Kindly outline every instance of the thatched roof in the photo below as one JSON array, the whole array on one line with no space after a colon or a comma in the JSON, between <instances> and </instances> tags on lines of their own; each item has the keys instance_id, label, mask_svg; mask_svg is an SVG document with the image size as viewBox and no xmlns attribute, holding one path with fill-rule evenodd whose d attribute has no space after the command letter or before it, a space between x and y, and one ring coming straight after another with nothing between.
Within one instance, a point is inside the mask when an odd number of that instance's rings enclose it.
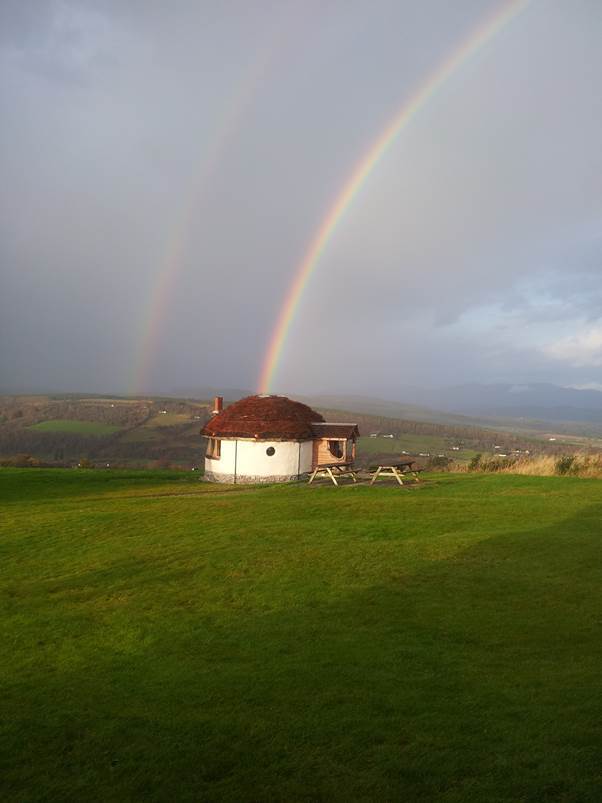
<instances>
[{"instance_id":1,"label":"thatched roof","mask_svg":"<svg viewBox=\"0 0 602 803\"><path fill-rule=\"evenodd\" d=\"M306 405L283 396L269 395L256 395L244 398L232 404L211 419L201 430L201 434L210 437L235 438L252 438L260 440L308 440L314 437L311 424L325 421L321 415Z\"/></svg>"}]
</instances>

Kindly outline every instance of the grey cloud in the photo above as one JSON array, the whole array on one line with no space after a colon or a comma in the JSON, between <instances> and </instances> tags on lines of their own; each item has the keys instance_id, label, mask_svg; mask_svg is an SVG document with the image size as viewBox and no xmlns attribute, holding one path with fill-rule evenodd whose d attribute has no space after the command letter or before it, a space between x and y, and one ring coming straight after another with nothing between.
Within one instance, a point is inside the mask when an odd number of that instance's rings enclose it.
<instances>
[{"instance_id":1,"label":"grey cloud","mask_svg":"<svg viewBox=\"0 0 602 803\"><path fill-rule=\"evenodd\" d=\"M7 2L0 9L0 145L1 385L123 391L131 385L145 343L152 344L146 390L202 385L253 387L279 311L304 252L344 182L369 145L415 88L497 4L479 0L359 3L121 2ZM602 9L597 3L535 2L446 83L382 158L328 244L297 311L277 378L277 389L393 392L403 385L466 381L598 382L596 367L575 367L551 357L541 345L556 323L564 328L598 321L601 303L599 222L602 167L602 102L600 94ZM154 338L145 340L144 329L161 276L165 285L155 317ZM524 328L539 334L524 342Z\"/></svg>"}]
</instances>

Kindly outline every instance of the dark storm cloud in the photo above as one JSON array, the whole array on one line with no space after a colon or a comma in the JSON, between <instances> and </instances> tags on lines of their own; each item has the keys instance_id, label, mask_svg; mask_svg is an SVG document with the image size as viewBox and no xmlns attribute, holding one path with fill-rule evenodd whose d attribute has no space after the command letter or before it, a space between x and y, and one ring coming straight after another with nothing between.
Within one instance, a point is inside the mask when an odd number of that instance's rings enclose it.
<instances>
[{"instance_id":1,"label":"dark storm cloud","mask_svg":"<svg viewBox=\"0 0 602 803\"><path fill-rule=\"evenodd\" d=\"M1 386L8 387L123 391L130 387L147 343L153 342L145 381L149 390L201 386L253 386L282 301L308 243L353 166L404 100L497 3L412 3L134 2L6 2L0 4L0 130ZM602 165L602 98L600 94L602 7L592 2L550 2L532 3L474 59L457 72L390 149L359 194L325 252L299 307L276 382L280 389L395 393L402 385L465 381L599 382L598 335L602 319L600 208ZM170 266L172 278L158 306L152 342L144 336L157 282Z\"/></svg>"}]
</instances>

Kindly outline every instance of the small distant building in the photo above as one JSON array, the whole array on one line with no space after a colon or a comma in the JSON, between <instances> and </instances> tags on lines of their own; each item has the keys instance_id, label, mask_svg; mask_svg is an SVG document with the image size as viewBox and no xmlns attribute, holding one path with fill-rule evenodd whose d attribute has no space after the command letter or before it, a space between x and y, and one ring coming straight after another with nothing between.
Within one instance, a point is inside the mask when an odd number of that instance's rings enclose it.
<instances>
[{"instance_id":1,"label":"small distant building","mask_svg":"<svg viewBox=\"0 0 602 803\"><path fill-rule=\"evenodd\" d=\"M312 471L318 464L354 462L356 443L359 432L357 424L345 422L326 422L322 416L307 405L282 396L272 395L257 395L244 398L224 408L222 397L215 397L212 419L201 429L201 434L207 441L205 464L205 479L215 482L236 483L285 482L298 479Z\"/></svg>"}]
</instances>

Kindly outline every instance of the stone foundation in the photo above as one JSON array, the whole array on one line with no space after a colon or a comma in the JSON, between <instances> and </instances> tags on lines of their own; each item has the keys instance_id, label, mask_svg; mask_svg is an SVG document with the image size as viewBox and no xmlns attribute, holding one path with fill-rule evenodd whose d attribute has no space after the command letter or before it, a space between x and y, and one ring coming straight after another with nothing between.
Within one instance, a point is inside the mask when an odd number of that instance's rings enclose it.
<instances>
[{"instance_id":1,"label":"stone foundation","mask_svg":"<svg viewBox=\"0 0 602 803\"><path fill-rule=\"evenodd\" d=\"M293 475L256 476L240 475L228 474L205 471L203 478L205 481L218 483L233 484L254 484L281 483L295 481L308 478L309 474Z\"/></svg>"}]
</instances>

